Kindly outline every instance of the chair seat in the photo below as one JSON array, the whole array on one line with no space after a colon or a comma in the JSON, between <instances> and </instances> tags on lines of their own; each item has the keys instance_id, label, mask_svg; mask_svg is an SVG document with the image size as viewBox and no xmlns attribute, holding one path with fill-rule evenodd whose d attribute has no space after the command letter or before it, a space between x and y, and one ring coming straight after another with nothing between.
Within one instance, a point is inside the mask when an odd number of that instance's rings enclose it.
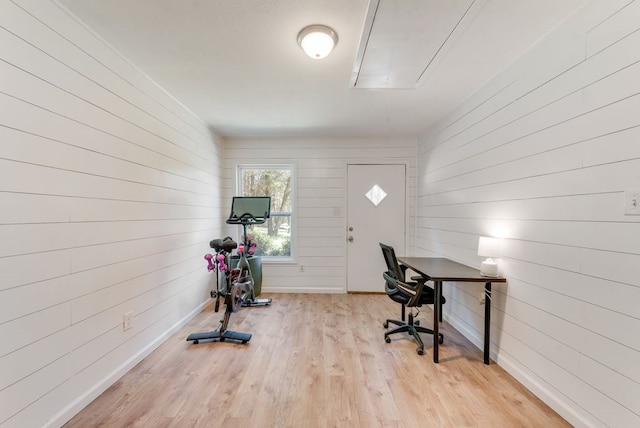
<instances>
[{"instance_id":1,"label":"chair seat","mask_svg":"<svg viewBox=\"0 0 640 428\"><path fill-rule=\"evenodd\" d=\"M434 291L431 287L425 287L422 292L419 302L418 306L424 305L433 304L435 300ZM405 304L409 300L409 296L397 289L394 294L388 295L392 300L398 303ZM444 296L441 296L441 303L445 305L446 301Z\"/></svg>"}]
</instances>

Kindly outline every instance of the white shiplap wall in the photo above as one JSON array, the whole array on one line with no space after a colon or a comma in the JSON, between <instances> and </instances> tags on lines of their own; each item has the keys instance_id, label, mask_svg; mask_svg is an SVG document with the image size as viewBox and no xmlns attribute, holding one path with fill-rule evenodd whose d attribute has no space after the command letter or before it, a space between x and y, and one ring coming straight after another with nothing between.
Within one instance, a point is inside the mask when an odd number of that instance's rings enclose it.
<instances>
[{"instance_id":1,"label":"white shiplap wall","mask_svg":"<svg viewBox=\"0 0 640 428\"><path fill-rule=\"evenodd\" d=\"M475 254L479 235L503 236L502 270L508 279L508 285L494 285L492 329L492 357L576 426L640 427L640 216L624 216L624 190L640 190L640 1L594 1L539 43L477 93L446 120L422 137L419 144L416 252L426 255L441 255L478 267L482 259ZM476 286L446 286L448 320L479 345L482 337L482 307L478 303Z\"/></svg>"},{"instance_id":2,"label":"white shiplap wall","mask_svg":"<svg viewBox=\"0 0 640 428\"><path fill-rule=\"evenodd\" d=\"M407 192L409 219L408 239L406 245L409 252L413 252L415 186L417 138L393 138L329 139L227 139L224 144L225 159L224 172L227 193L226 202L228 206L235 191L236 164L293 164L295 169L295 202L297 239L294 243L296 257L293 263L264 263L262 289L266 292L294 292L339 293L346 292L346 266L347 164L366 164L407 163ZM304 272L299 272L299 263L305 266Z\"/></svg>"},{"instance_id":3,"label":"white shiplap wall","mask_svg":"<svg viewBox=\"0 0 640 428\"><path fill-rule=\"evenodd\" d=\"M200 121L52 2L35 0L1 1L0 11L0 427L59 426L134 365L207 303L211 279L202 256L208 249L207 241L221 232L222 142ZM133 312L132 329L123 332L123 313Z\"/></svg>"}]
</instances>

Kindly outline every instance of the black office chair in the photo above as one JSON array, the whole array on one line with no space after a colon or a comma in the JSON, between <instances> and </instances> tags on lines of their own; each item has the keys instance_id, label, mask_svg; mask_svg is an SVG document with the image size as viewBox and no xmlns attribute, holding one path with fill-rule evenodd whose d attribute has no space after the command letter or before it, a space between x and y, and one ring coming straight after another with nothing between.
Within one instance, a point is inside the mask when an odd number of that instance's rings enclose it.
<instances>
[{"instance_id":1,"label":"black office chair","mask_svg":"<svg viewBox=\"0 0 640 428\"><path fill-rule=\"evenodd\" d=\"M390 335L405 332L412 336L418 345L416 350L419 355L423 355L424 351L424 344L418 333L434 334L433 330L420 326L419 321L415 320L413 310L427 304L434 304L435 301L434 290L425 284L428 278L419 277L411 277L412 281L405 281L405 269L399 265L393 247L379 243L387 266L387 271L382 274L385 280L385 291L390 298L402 305L402 321L398 320L388 319L383 323L384 328L388 328L389 323L397 325L397 327L384 333L385 342L390 343ZM408 318L408 322L404 322L405 316L405 307L410 308ZM444 336L439 333L438 340L441 345L444 340ZM445 298L441 297L441 305L446 302Z\"/></svg>"}]
</instances>

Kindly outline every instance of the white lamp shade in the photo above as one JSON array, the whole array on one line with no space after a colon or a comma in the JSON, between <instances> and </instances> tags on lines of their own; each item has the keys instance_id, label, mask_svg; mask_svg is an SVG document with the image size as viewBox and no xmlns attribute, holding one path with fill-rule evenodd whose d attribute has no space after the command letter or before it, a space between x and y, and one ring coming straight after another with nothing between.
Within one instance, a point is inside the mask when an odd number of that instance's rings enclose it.
<instances>
[{"instance_id":1,"label":"white lamp shade","mask_svg":"<svg viewBox=\"0 0 640 428\"><path fill-rule=\"evenodd\" d=\"M337 34L331 29L327 27L319 25L313 25L303 29L298 36L298 43L308 56L315 59L322 59L329 55L337 43Z\"/></svg>"},{"instance_id":2,"label":"white lamp shade","mask_svg":"<svg viewBox=\"0 0 640 428\"><path fill-rule=\"evenodd\" d=\"M491 257L499 257L501 252L500 244L500 240L496 238L484 237L480 237L478 245L478 255L480 256L489 257L481 263L481 275L494 277L498 275L498 267L496 263Z\"/></svg>"},{"instance_id":3,"label":"white lamp shade","mask_svg":"<svg viewBox=\"0 0 640 428\"><path fill-rule=\"evenodd\" d=\"M478 250L477 254L480 256L491 257L498 257L501 255L500 240L496 238L486 237L479 237Z\"/></svg>"}]
</instances>

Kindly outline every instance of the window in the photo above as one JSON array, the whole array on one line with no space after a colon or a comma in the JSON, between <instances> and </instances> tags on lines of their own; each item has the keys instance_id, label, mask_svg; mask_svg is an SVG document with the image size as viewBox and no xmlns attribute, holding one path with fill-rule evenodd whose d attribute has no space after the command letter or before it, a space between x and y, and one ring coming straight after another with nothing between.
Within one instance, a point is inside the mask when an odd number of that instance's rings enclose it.
<instances>
[{"instance_id":1,"label":"window","mask_svg":"<svg viewBox=\"0 0 640 428\"><path fill-rule=\"evenodd\" d=\"M292 258L293 215L292 193L293 183L293 165L239 165L237 178L238 196L271 196L271 209L270 218L263 225L254 225L248 228L247 234L257 245L255 255L271 258Z\"/></svg>"}]
</instances>

